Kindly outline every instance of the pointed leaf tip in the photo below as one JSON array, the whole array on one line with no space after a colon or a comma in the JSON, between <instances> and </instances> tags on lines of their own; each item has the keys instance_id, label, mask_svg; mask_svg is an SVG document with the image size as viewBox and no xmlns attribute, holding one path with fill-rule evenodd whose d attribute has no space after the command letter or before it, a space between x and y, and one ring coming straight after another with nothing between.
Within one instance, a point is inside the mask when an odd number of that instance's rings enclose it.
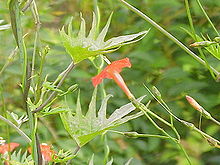
<instances>
[{"instance_id":1,"label":"pointed leaf tip","mask_svg":"<svg viewBox=\"0 0 220 165\"><path fill-rule=\"evenodd\" d=\"M111 22L111 17L112 19L113 11L110 15L106 24L99 35L97 39L97 42L100 43L104 42L104 40L106 36Z\"/></svg>"}]
</instances>

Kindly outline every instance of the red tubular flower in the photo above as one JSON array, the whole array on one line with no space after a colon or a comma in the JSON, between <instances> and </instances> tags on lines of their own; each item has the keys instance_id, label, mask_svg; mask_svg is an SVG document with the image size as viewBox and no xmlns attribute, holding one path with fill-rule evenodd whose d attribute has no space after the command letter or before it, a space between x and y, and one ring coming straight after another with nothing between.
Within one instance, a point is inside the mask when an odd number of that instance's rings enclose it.
<instances>
[{"instance_id":1,"label":"red tubular flower","mask_svg":"<svg viewBox=\"0 0 220 165\"><path fill-rule=\"evenodd\" d=\"M40 147L42 155L44 160L48 162L53 160L52 159L52 158L55 153L55 151L51 149L51 146L46 144L47 143L43 143L39 145L41 146ZM32 153L30 146L28 149L29 153Z\"/></svg>"},{"instance_id":2,"label":"red tubular flower","mask_svg":"<svg viewBox=\"0 0 220 165\"><path fill-rule=\"evenodd\" d=\"M113 79L124 92L128 97L129 98L133 98L133 96L128 88L120 74L119 74L122 70L122 68L126 67L130 68L131 66L131 62L130 64L129 58L126 58L116 61L113 62L109 65L100 73L96 76L92 78L92 82L94 87L101 83L104 78Z\"/></svg>"},{"instance_id":3,"label":"red tubular flower","mask_svg":"<svg viewBox=\"0 0 220 165\"><path fill-rule=\"evenodd\" d=\"M202 110L203 108L191 97L187 95L186 94L186 98L190 105L195 109L202 113L203 111Z\"/></svg>"},{"instance_id":4,"label":"red tubular flower","mask_svg":"<svg viewBox=\"0 0 220 165\"><path fill-rule=\"evenodd\" d=\"M8 144L4 144L0 145L0 154L4 154L8 152L11 152L21 144L15 143L10 143Z\"/></svg>"}]
</instances>

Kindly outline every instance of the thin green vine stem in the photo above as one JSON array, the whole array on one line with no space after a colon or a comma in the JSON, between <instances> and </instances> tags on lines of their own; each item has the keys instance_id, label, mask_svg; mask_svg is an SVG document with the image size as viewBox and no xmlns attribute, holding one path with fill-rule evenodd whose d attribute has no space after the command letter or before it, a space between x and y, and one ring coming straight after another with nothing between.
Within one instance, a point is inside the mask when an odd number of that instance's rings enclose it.
<instances>
[{"instance_id":1,"label":"thin green vine stem","mask_svg":"<svg viewBox=\"0 0 220 165\"><path fill-rule=\"evenodd\" d=\"M219 32L218 31L213 24L211 20L207 14L199 0L196 0L197 3L205 16L209 23L212 27L218 36L220 36Z\"/></svg>"},{"instance_id":2,"label":"thin green vine stem","mask_svg":"<svg viewBox=\"0 0 220 165\"><path fill-rule=\"evenodd\" d=\"M31 122L32 120L31 125L31 137L32 141L31 143L32 155L31 153L32 158L34 161L36 165L40 164L39 157L37 139L36 135L37 131L37 119L38 121L37 116L36 114L32 114L31 112Z\"/></svg>"},{"instance_id":3,"label":"thin green vine stem","mask_svg":"<svg viewBox=\"0 0 220 165\"><path fill-rule=\"evenodd\" d=\"M140 103L135 100L131 100L135 107L143 112L146 117L152 122L153 125L154 123L154 126L165 134L167 135L167 133L163 132L164 130L158 126L157 125L151 118L147 113L148 113L159 120L160 121L167 125L168 126L172 128L172 125L162 118L153 112L148 109L144 104ZM171 138L173 138L172 136ZM170 135L169 136L170 138Z\"/></svg>"},{"instance_id":4,"label":"thin green vine stem","mask_svg":"<svg viewBox=\"0 0 220 165\"><path fill-rule=\"evenodd\" d=\"M144 105L141 107L144 107L145 111L149 112L150 114L162 122L170 127L174 132L179 140L180 140L180 136L178 132L172 123L171 124L167 122L167 121L163 119L159 116L152 112L145 106ZM180 119L175 116L171 111L170 109L167 109L167 107L169 108L165 103L165 105L161 103L161 101L154 95L153 94L144 83L144 86L153 97L169 114L169 115L173 117L177 120L179 121Z\"/></svg>"},{"instance_id":5,"label":"thin green vine stem","mask_svg":"<svg viewBox=\"0 0 220 165\"><path fill-rule=\"evenodd\" d=\"M190 165L192 164L188 155L180 143L180 141L174 138L168 134L165 130L158 126L156 122L154 122L154 121L147 113L144 109L143 110L141 105L139 108L145 115L155 127L156 128L167 136L171 140L178 145L183 153L187 160Z\"/></svg>"},{"instance_id":6,"label":"thin green vine stem","mask_svg":"<svg viewBox=\"0 0 220 165\"><path fill-rule=\"evenodd\" d=\"M175 43L187 53L191 56L201 64L205 66L206 66L206 64L204 60L203 60L190 50L182 43L176 38L168 32L154 21L149 17L140 11L136 8L131 5L125 1L123 0L118 0L122 3L129 9L138 15L153 26L154 27L166 36ZM214 73L218 76L220 75L220 74L216 69L211 66L210 67Z\"/></svg>"},{"instance_id":7,"label":"thin green vine stem","mask_svg":"<svg viewBox=\"0 0 220 165\"><path fill-rule=\"evenodd\" d=\"M190 9L189 5L189 1L187 0L185 0L185 3L187 15L189 22L191 30L193 33L194 38L197 43L198 41L198 40L195 29L194 27L192 18ZM210 73L214 80L215 79L216 79L214 74L209 64L208 63L208 62L201 48L198 48L198 50L201 56L205 62L206 63L205 67L207 67L207 68L210 72Z\"/></svg>"},{"instance_id":8,"label":"thin green vine stem","mask_svg":"<svg viewBox=\"0 0 220 165\"><path fill-rule=\"evenodd\" d=\"M35 21L35 29L36 27L35 34L34 45L32 57L32 63L31 74L31 78L33 78L34 77L35 65L36 54L38 46L39 39L39 35L40 25L41 25L38 12L36 4L34 0L33 1L33 2L31 6L31 9L33 17ZM32 81L33 85L34 86L35 86L34 81Z\"/></svg>"},{"instance_id":9,"label":"thin green vine stem","mask_svg":"<svg viewBox=\"0 0 220 165\"><path fill-rule=\"evenodd\" d=\"M219 141L211 136L207 134L201 130L196 127L195 126L195 125L191 123L181 119L174 115L169 109L169 108L167 109L165 105L161 104L160 102L153 94L148 88L145 84L144 86L155 99L156 100L160 103L163 108L178 121L186 126L192 130L195 131L201 135L207 139L205 140L209 139L217 144L216 145L215 147L220 147L217 145L220 145L220 141ZM212 116L210 119L212 120ZM140 103L138 102L137 102L138 104Z\"/></svg>"},{"instance_id":10,"label":"thin green vine stem","mask_svg":"<svg viewBox=\"0 0 220 165\"><path fill-rule=\"evenodd\" d=\"M134 138L144 137L145 138L149 137L158 138L165 139L169 139L169 137L160 135L150 134L142 134L135 132L122 132L113 130L109 130L106 132L111 132L119 134L127 137Z\"/></svg>"},{"instance_id":11,"label":"thin green vine stem","mask_svg":"<svg viewBox=\"0 0 220 165\"><path fill-rule=\"evenodd\" d=\"M220 122L214 118L212 117L209 119L211 120L216 124L220 126Z\"/></svg>"},{"instance_id":12,"label":"thin green vine stem","mask_svg":"<svg viewBox=\"0 0 220 165\"><path fill-rule=\"evenodd\" d=\"M18 127L10 121L4 117L0 115L0 120L4 121L6 123L16 130L24 139L25 140L29 143L31 143L32 140Z\"/></svg>"}]
</instances>

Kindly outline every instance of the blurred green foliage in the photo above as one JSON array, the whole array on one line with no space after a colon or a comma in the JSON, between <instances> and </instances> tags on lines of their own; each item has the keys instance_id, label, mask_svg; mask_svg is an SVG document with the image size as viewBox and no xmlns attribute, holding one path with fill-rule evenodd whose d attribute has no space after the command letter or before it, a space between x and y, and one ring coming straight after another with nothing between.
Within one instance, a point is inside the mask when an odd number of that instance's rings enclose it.
<instances>
[{"instance_id":1,"label":"blurred green foliage","mask_svg":"<svg viewBox=\"0 0 220 165\"><path fill-rule=\"evenodd\" d=\"M192 96L212 114L215 118L220 120L219 114L220 104L220 84L214 81L207 70L188 55L171 41L155 29L152 28L146 37L140 42L127 46L125 46L115 53L108 55L111 60L116 60L125 57L129 57L132 63L132 68L123 70L123 76L131 90L137 97L147 94L146 102L151 98L143 86L143 82L149 85L155 85L161 92L164 99L177 116L187 121L193 122L197 127L199 120L199 113L192 109L185 100L184 96L188 94ZM80 19L79 14L81 11L87 22L92 21L92 12L94 9L94 3L90 0L59 0L55 1L49 0L41 0L36 2L39 10L40 19L42 23L40 31L40 39L42 43L41 48L49 44L50 50L43 73L48 76L49 81L55 80L56 76L67 67L71 60L65 51L60 40L59 31L63 25L67 25L72 15L73 17L73 30L78 30ZM137 165L153 164L170 165L178 164L182 165L187 164L185 158L175 145L169 141L151 138L145 138L131 139L112 133L107 133L107 142L110 149L110 155L114 160L114 164L120 165L124 163L133 156L131 163ZM129 2L148 15L180 40L187 45L194 42L187 33L180 28L182 27L189 29L188 21L183 1L179 0L129 0ZM110 13L114 11L113 17L108 36L116 36L135 33L152 27L136 15L128 10L117 1L106 0L98 2L101 15L101 28L104 25ZM182 126L180 123L174 122L180 132L182 139L182 143L189 155L194 165L215 165L220 164L220 153L219 149L213 148L199 135ZM21 75L21 68L19 64L19 58L17 54L12 62L1 76L0 81L3 88L4 99L6 103L6 109L11 112L15 112L21 115L23 114L22 105L21 90L19 86ZM39 134L41 142L46 142L53 145L56 149L74 150L75 144L65 131L58 114L40 120L39 127ZM79 63L66 80L61 89L67 90L69 86L78 83L81 91L81 98L82 106L88 107L89 99L92 94L93 88L91 81L91 77L96 75L96 71L88 60ZM102 164L105 155L104 153L105 143L102 137L98 137L81 149L77 158L73 160L73 164L79 165L88 163L93 153L95 154L94 159L94 164ZM16 46L11 29L0 31L0 68L6 63L7 59ZM195 1L190 1L190 4L197 34L209 35L213 39L215 34L202 14ZM108 113L111 114L113 110L128 102L125 96L113 81L105 80L105 86L108 94L112 94L115 96L109 101L108 108ZM28 9L22 17L22 24L24 28L25 40L29 55L31 56L33 49L35 25L30 12ZM116 129L122 131L136 131L140 133L158 133L150 123L143 117L141 117L124 125ZM220 29L220 0L213 0L211 1L202 1L203 5L216 27ZM202 129L216 138L220 140L219 127L204 119L202 123ZM4 19L6 24L10 22L9 13L6 1L0 1L0 20ZM149 107L154 111L166 119L170 119L168 115L154 100ZM76 93L68 95L65 99L56 102L59 104L67 104L72 107L75 107L76 97ZM25 147L25 143L12 128L11 130L10 139L20 143ZM219 62L207 54L208 61L220 71ZM0 121L0 136L6 138L5 127L4 123ZM26 133L28 129L22 126Z\"/></svg>"}]
</instances>

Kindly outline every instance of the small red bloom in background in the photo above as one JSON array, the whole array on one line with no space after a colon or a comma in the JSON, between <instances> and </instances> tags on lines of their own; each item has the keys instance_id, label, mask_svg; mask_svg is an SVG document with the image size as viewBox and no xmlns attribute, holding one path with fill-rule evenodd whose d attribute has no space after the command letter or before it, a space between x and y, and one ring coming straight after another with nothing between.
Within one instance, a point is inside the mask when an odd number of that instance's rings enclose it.
<instances>
[{"instance_id":1,"label":"small red bloom in background","mask_svg":"<svg viewBox=\"0 0 220 165\"><path fill-rule=\"evenodd\" d=\"M4 144L0 145L0 153L3 154L8 153L6 152L11 152L21 144L15 143L10 143L8 144Z\"/></svg>"},{"instance_id":2,"label":"small red bloom in background","mask_svg":"<svg viewBox=\"0 0 220 165\"><path fill-rule=\"evenodd\" d=\"M129 58L125 58L117 61L115 61L110 64L100 73L96 76L92 78L92 82L94 87L95 87L102 82L102 80L106 78L111 79L113 79L118 85L125 93L128 97L129 98L133 98L133 96L128 88L120 74L119 74L122 70L122 68L126 67L130 68L131 66L131 62L130 64Z\"/></svg>"},{"instance_id":3,"label":"small red bloom in background","mask_svg":"<svg viewBox=\"0 0 220 165\"><path fill-rule=\"evenodd\" d=\"M46 144L47 143L43 143L39 145L41 146L40 147L42 155L44 160L50 162L48 161L52 161L52 158L55 153L55 151L51 149L51 146ZM30 147L28 149L29 153L32 153L32 151Z\"/></svg>"},{"instance_id":4,"label":"small red bloom in background","mask_svg":"<svg viewBox=\"0 0 220 165\"><path fill-rule=\"evenodd\" d=\"M198 101L196 101L191 97L187 95L186 94L186 98L190 105L195 109L202 113L203 111L202 105L201 107L197 102Z\"/></svg>"}]
</instances>

